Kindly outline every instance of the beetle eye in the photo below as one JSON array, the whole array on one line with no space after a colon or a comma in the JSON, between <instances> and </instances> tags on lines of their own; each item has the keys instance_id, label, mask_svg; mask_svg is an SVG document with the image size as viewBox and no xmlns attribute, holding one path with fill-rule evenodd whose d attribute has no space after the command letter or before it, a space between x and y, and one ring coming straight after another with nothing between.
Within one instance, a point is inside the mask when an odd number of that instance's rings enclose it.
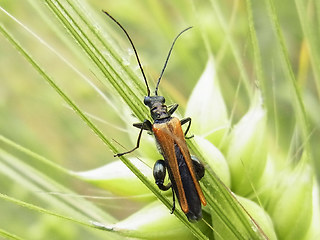
<instances>
[{"instance_id":1,"label":"beetle eye","mask_svg":"<svg viewBox=\"0 0 320 240\"><path fill-rule=\"evenodd\" d=\"M150 99L151 100L149 96L147 96L144 98L144 102L145 104L150 103Z\"/></svg>"},{"instance_id":2,"label":"beetle eye","mask_svg":"<svg viewBox=\"0 0 320 240\"><path fill-rule=\"evenodd\" d=\"M151 101L151 98L148 96L147 95L144 99L144 104L146 105L150 105Z\"/></svg>"},{"instance_id":3,"label":"beetle eye","mask_svg":"<svg viewBox=\"0 0 320 240\"><path fill-rule=\"evenodd\" d=\"M159 96L159 100L161 103L165 103L165 98L163 96Z\"/></svg>"}]
</instances>

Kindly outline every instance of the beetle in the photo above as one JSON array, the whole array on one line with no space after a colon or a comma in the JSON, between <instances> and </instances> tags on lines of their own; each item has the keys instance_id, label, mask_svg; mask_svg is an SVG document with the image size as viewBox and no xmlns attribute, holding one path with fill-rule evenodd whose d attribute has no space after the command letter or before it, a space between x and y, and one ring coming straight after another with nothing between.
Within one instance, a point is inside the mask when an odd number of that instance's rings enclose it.
<instances>
[{"instance_id":1,"label":"beetle","mask_svg":"<svg viewBox=\"0 0 320 240\"><path fill-rule=\"evenodd\" d=\"M173 201L172 214L175 209L175 194L177 197L181 208L190 222L199 221L202 217L202 211L201 204L206 206L206 200L200 186L199 181L204 175L205 170L203 165L195 156L191 156L186 143L186 138L191 138L186 136L191 126L191 118L188 117L181 120L171 115L178 109L178 104L174 104L170 106L166 106L164 97L158 95L158 91L159 85L173 48L174 44L180 35L192 27L189 27L180 32L175 38L172 44L159 78L154 92L154 96L151 96L149 86L135 47L129 35L119 22L112 17L107 11L102 11L109 17L121 28L127 37L135 53L136 58L146 85L147 91L147 95L144 99L144 104L149 108L153 123L146 119L141 123L136 123L132 125L140 129L136 145L134 148L126 152L115 154L116 158L132 152L139 148L141 138L143 130L150 132L155 136L158 148L164 159L156 161L153 168L153 174L156 184L160 190L166 191L171 188L173 192ZM170 183L164 186L164 181L166 176L166 172L168 172ZM186 130L183 134L182 125L189 123Z\"/></svg>"}]
</instances>

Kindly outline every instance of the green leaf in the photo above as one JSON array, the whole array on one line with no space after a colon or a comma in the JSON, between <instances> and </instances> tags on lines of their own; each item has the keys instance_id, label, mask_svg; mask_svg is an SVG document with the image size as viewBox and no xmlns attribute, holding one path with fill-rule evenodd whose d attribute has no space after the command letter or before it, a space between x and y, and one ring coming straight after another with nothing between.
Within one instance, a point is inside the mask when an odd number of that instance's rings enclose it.
<instances>
[{"instance_id":1,"label":"green leaf","mask_svg":"<svg viewBox=\"0 0 320 240\"><path fill-rule=\"evenodd\" d=\"M135 197L135 199L140 200L147 200L154 199L154 196L150 192L148 188L124 165L122 161L118 160L110 163L98 168L82 172L71 172L71 174L95 185L99 187L107 190L117 195L130 197ZM153 180L152 170L142 162L135 158L133 158L128 160L144 175L151 181Z\"/></svg>"},{"instance_id":2,"label":"green leaf","mask_svg":"<svg viewBox=\"0 0 320 240\"><path fill-rule=\"evenodd\" d=\"M232 189L238 194L245 196L253 192L252 185L256 186L262 176L266 163L267 156L266 121L266 113L262 106L262 100L259 92L258 92L249 110L234 127L230 135L230 140L228 148L227 159L230 167L232 178Z\"/></svg>"},{"instance_id":3,"label":"green leaf","mask_svg":"<svg viewBox=\"0 0 320 240\"><path fill-rule=\"evenodd\" d=\"M230 187L231 183L229 166L228 165L223 155L218 148L217 148L210 142L204 138L196 135L194 137L194 141L195 141L199 151L200 151L201 155L205 157L206 161L210 167L210 168L214 170L217 175L221 180L227 187Z\"/></svg>"},{"instance_id":4,"label":"green leaf","mask_svg":"<svg viewBox=\"0 0 320 240\"><path fill-rule=\"evenodd\" d=\"M215 71L213 57L210 57L205 68L205 69L193 90L192 94L189 99L185 115L192 118L192 131L207 138L209 140L214 144L219 145L219 144L228 128L229 124L227 116L227 111L226 106L224 102Z\"/></svg>"},{"instance_id":5,"label":"green leaf","mask_svg":"<svg viewBox=\"0 0 320 240\"><path fill-rule=\"evenodd\" d=\"M311 168L303 163L293 170L289 169L282 172L278 179L278 185L274 192L270 197L268 206L268 210L274 222L279 238L284 239L290 239L294 238L303 239L310 228L313 213L312 194L313 187L311 183L313 182L313 176ZM293 228L292 226L297 226Z\"/></svg>"},{"instance_id":6,"label":"green leaf","mask_svg":"<svg viewBox=\"0 0 320 240\"><path fill-rule=\"evenodd\" d=\"M117 232L125 236L130 237L136 237L144 239L166 239L170 238L179 239L193 239L194 237L185 225L181 223L178 219L169 213L167 208L157 202L148 205L143 208L129 217L113 225L105 225L97 223L93 223L98 227L107 231ZM203 231L208 227L202 222L195 224Z\"/></svg>"}]
</instances>

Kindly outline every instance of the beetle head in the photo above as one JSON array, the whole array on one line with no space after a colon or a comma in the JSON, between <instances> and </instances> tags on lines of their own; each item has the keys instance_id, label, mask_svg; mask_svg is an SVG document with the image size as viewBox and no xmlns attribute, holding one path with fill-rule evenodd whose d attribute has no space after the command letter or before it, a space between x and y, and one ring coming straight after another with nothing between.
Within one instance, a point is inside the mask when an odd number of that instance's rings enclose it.
<instances>
[{"instance_id":1,"label":"beetle head","mask_svg":"<svg viewBox=\"0 0 320 240\"><path fill-rule=\"evenodd\" d=\"M151 117L155 120L160 119L162 119L170 117L169 113L168 115L167 107L165 104L165 99L163 96L159 96L155 95L157 96L146 96L144 99L144 104L150 108Z\"/></svg>"}]
</instances>

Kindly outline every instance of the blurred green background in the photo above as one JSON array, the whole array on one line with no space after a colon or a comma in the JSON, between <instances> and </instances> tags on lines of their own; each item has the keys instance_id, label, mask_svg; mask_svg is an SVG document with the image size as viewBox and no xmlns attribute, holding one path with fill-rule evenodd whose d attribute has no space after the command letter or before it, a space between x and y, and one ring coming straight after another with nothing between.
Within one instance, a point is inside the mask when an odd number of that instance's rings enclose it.
<instances>
[{"instance_id":1,"label":"blurred green background","mask_svg":"<svg viewBox=\"0 0 320 240\"><path fill-rule=\"evenodd\" d=\"M248 22L247 8L244 1L175 1L135 0L109 1L88 0L87 4L94 10L93 18L97 20L97 28L101 31L106 31L114 37L124 59L136 73L140 75L133 53L125 37L114 24L102 14L101 9L107 10L127 29L137 48L148 78L154 84L159 75L171 43L176 34L188 26L195 27L178 41L171 58L162 83L162 92L170 101L179 103L182 115L188 98L202 72L208 59L208 52L212 53L215 58L219 82L233 122L237 122L248 109L253 90L258 86L262 90L265 106L268 112L268 124L270 135L270 151L276 150L291 161L298 161L305 143L297 114L297 106L291 81L285 73L284 66L265 2L261 1L252 1L252 9L262 62L264 80L259 82L251 39ZM6 40L0 35L0 134L68 169L76 171L83 171L103 165L113 160L112 154L78 116L71 110L42 78ZM125 146L132 145L123 129L125 125L111 106L100 97L78 74L35 38L1 11L0 21L55 80L63 89L84 111L98 119L96 123L103 132ZM320 112L319 105L319 80L315 70L319 65L312 66L310 59L319 59L319 45L310 52L306 41L307 33L301 29L302 23L295 4L291 0L275 1L275 8L278 15L296 82L300 90L309 122L307 139L311 145L310 160L317 174L320 162L319 135ZM124 103L99 81L99 76L95 68L82 51L70 38L67 32L53 15L44 5L32 0L26 1L8 0L0 2L0 6L11 14L45 41L79 71L97 85L102 92L112 99L115 105ZM0 200L0 226L19 235L34 239L83 239L94 236L101 239L104 234L85 229L70 223L70 227L58 226L69 222L42 215ZM1 192L25 201L37 203L37 195L46 193L30 192L13 179L13 175L0 173ZM319 2L306 0L304 16L312 32L313 42L319 40ZM88 185L73 179L54 176L56 180L81 194L95 195L102 192ZM122 218L125 213L117 211L118 200L103 200L97 204ZM19 152L1 143L0 146L15 156L21 156ZM45 166L38 167L46 174ZM134 211L129 206L126 212ZM38 205L46 206L43 202Z\"/></svg>"}]
</instances>

